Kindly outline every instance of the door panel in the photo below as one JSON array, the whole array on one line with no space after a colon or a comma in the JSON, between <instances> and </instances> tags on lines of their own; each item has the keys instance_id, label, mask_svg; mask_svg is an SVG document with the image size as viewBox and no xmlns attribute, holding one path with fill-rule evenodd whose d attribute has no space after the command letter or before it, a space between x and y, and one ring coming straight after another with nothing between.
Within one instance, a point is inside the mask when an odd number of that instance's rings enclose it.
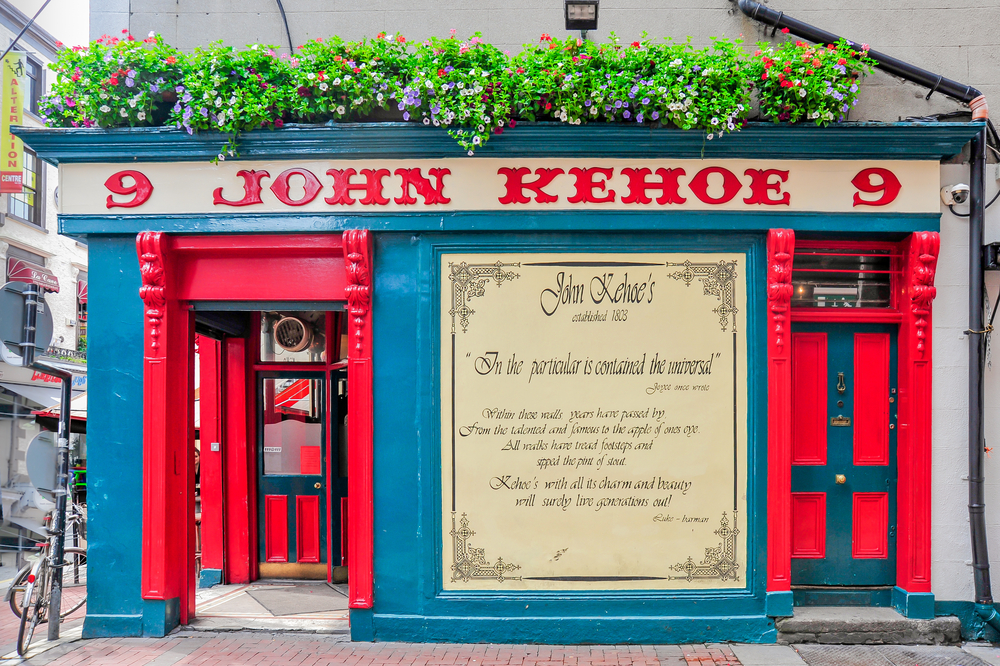
<instances>
[{"instance_id":1,"label":"door panel","mask_svg":"<svg viewBox=\"0 0 1000 666\"><path fill-rule=\"evenodd\" d=\"M826 493L813 493L801 492L792 494L791 512L792 518L792 558L826 558Z\"/></svg>"},{"instance_id":2,"label":"door panel","mask_svg":"<svg viewBox=\"0 0 1000 666\"><path fill-rule=\"evenodd\" d=\"M288 531L287 508L287 495L266 495L264 499L265 505L265 562L288 562Z\"/></svg>"},{"instance_id":3,"label":"door panel","mask_svg":"<svg viewBox=\"0 0 1000 666\"><path fill-rule=\"evenodd\" d=\"M896 328L889 325L813 324L797 323L792 326L793 461L792 472L792 584L811 586L886 586L895 584L896 444Z\"/></svg>"},{"instance_id":4,"label":"door panel","mask_svg":"<svg viewBox=\"0 0 1000 666\"><path fill-rule=\"evenodd\" d=\"M792 338L792 357L796 359L792 366L792 463L799 465L826 465L827 450L827 440L825 427L827 395L827 335L822 332L795 334Z\"/></svg>"},{"instance_id":5,"label":"door panel","mask_svg":"<svg viewBox=\"0 0 1000 666\"><path fill-rule=\"evenodd\" d=\"M258 373L258 495L264 503L259 531L261 577L286 577L327 578L326 518L326 473L327 427L326 374L322 372L283 371Z\"/></svg>"}]
</instances>

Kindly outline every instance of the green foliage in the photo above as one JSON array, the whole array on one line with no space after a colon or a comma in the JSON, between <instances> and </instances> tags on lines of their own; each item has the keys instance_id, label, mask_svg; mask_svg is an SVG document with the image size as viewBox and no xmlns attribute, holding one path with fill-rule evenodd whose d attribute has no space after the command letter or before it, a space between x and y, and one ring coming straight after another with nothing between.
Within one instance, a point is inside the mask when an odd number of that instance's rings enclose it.
<instances>
[{"instance_id":1,"label":"green foliage","mask_svg":"<svg viewBox=\"0 0 1000 666\"><path fill-rule=\"evenodd\" d=\"M813 121L818 125L824 126L834 121L844 120L852 107L857 104L860 79L870 72L875 63L867 56L868 46L863 44L860 52L856 51L843 39L836 44L812 45L799 41L786 41L776 47L763 43L758 44L759 50L754 54L753 75L759 92L761 112L776 122L786 121L790 122Z\"/></svg>"},{"instance_id":2,"label":"green foliage","mask_svg":"<svg viewBox=\"0 0 1000 666\"><path fill-rule=\"evenodd\" d=\"M514 57L483 41L479 32L463 42L452 33L451 37L412 44L401 35L384 34L352 43L338 38L309 41L295 55L279 54L275 47L253 45L241 50L218 43L185 55L153 35L145 39L104 37L88 46L61 50L52 68L58 75L41 109L48 125L63 127L105 127L171 125L189 132L216 130L232 138L220 160L233 153L240 133L260 128L281 128L286 122L315 123L385 119L412 121L444 128L470 154L489 139L522 121L634 123L705 131L710 139L740 128L751 113L751 94L756 89L761 113L776 121L827 123L842 120L857 100L858 84L873 64L865 49L857 51L845 42L823 47L788 41L775 47L762 44L752 58L744 52L738 40L715 39L710 47L695 50L689 42L642 40L623 46L614 35L603 45L572 37L561 40L546 35Z\"/></svg>"}]
</instances>

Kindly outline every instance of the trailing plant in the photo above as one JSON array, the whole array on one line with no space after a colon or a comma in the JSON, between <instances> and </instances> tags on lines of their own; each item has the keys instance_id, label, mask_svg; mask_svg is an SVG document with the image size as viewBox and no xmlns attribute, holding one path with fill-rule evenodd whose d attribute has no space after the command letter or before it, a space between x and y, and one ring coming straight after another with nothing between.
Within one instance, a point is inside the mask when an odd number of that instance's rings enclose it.
<instances>
[{"instance_id":1,"label":"trailing plant","mask_svg":"<svg viewBox=\"0 0 1000 666\"><path fill-rule=\"evenodd\" d=\"M41 100L40 112L48 125L66 127L109 127L162 125L166 120L165 102L173 98L176 86L185 78L184 56L176 49L164 43L161 36L151 34L141 42L124 31L123 38L104 36L89 45L60 49L56 62L49 66L57 74L48 95Z\"/></svg>"},{"instance_id":2,"label":"trailing plant","mask_svg":"<svg viewBox=\"0 0 1000 666\"><path fill-rule=\"evenodd\" d=\"M857 104L860 80L870 72L876 62L867 56L868 44L863 44L860 51L853 49L851 44L842 39L835 44L812 45L799 41L786 41L775 47L765 43L758 44L759 48L755 53L753 72L759 94L761 113L777 122L796 122L812 120L818 125L827 125L832 122L845 120L851 108Z\"/></svg>"},{"instance_id":3,"label":"trailing plant","mask_svg":"<svg viewBox=\"0 0 1000 666\"><path fill-rule=\"evenodd\" d=\"M819 47L791 41L775 46L762 44L752 58L744 52L739 40L716 39L708 48L696 49L688 42L655 41L645 37L625 45L614 36L603 45L572 37L560 40L546 34L514 56L484 42L479 32L464 41L451 36L412 44L402 35L381 33L374 38L351 42L337 38L309 41L291 55L261 44L239 49L217 43L185 55L167 44L156 34L139 41L126 33L120 38L106 36L85 47L63 48L51 66L58 76L41 106L47 125L65 127L105 127L171 125L188 132L215 130L231 137L218 159L234 154L240 133L260 128L281 128L286 122L315 123L385 119L412 121L444 128L470 154L495 135L523 120L569 123L612 122L664 126L704 131L710 140L742 127L751 112L751 93L756 89L762 114L776 121L828 123L843 120L857 100L859 82L874 62L846 42Z\"/></svg>"}]
</instances>

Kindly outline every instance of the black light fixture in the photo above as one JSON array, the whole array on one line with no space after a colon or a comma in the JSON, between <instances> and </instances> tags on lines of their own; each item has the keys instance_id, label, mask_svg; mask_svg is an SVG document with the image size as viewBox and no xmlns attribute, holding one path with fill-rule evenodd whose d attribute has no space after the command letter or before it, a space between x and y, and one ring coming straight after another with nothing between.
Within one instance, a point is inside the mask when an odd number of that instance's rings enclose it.
<instances>
[{"instance_id":1,"label":"black light fixture","mask_svg":"<svg viewBox=\"0 0 1000 666\"><path fill-rule=\"evenodd\" d=\"M587 31L597 29L598 21L599 0L564 0L565 26L567 30L581 30L583 38L586 38Z\"/></svg>"}]
</instances>

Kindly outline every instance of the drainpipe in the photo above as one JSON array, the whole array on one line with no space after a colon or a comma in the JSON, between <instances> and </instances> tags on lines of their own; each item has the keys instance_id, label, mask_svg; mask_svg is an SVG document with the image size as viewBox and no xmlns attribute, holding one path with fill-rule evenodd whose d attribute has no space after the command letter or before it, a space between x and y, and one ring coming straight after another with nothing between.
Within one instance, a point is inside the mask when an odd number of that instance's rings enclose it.
<instances>
[{"instance_id":1,"label":"drainpipe","mask_svg":"<svg viewBox=\"0 0 1000 666\"><path fill-rule=\"evenodd\" d=\"M982 267L982 254L985 214L985 176L987 132L985 125L971 140L970 170L969 263L970 268L969 335L969 413L968 449L969 465L969 509L975 591L975 609L978 615L995 629L1000 631L1000 616L993 607L985 516L984 479L983 473L985 448L983 411L984 407L984 387L983 374L986 335L983 308L984 275ZM989 123L988 107L984 95L975 88L946 78L874 50L869 50L867 55L875 61L878 69L930 89L928 97L936 91L970 106L973 121L981 120ZM793 18L752 0L736 0L740 9L746 16L777 29L788 28L789 33L815 43L828 44L838 42L839 36Z\"/></svg>"}]
</instances>

